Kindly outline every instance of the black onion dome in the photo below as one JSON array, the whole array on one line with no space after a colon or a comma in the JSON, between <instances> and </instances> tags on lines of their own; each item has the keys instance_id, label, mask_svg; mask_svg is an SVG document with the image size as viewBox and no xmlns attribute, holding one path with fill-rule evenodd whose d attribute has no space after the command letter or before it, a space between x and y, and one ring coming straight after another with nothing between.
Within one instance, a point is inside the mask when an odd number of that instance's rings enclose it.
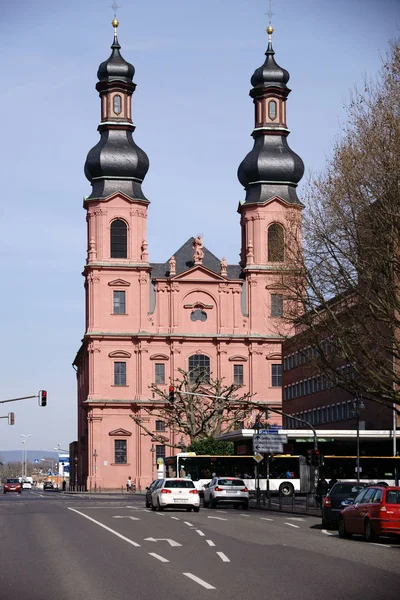
<instances>
[{"instance_id":1,"label":"black onion dome","mask_svg":"<svg viewBox=\"0 0 400 600\"><path fill-rule=\"evenodd\" d=\"M85 165L85 175L92 185L93 189L89 199L105 198L113 193L120 191L133 199L147 200L143 193L141 186L149 167L149 160L146 153L134 142L131 131L123 129L104 129L101 133L101 139L88 153Z\"/></svg>"},{"instance_id":2,"label":"black onion dome","mask_svg":"<svg viewBox=\"0 0 400 600\"><path fill-rule=\"evenodd\" d=\"M285 88L290 77L288 71L277 64L274 58L275 53L272 47L272 43L269 42L267 50L265 54L267 58L262 66L255 71L251 79L251 83L253 87L264 87L275 86Z\"/></svg>"},{"instance_id":3,"label":"black onion dome","mask_svg":"<svg viewBox=\"0 0 400 600\"><path fill-rule=\"evenodd\" d=\"M110 56L107 60L100 64L97 74L98 79L101 81L112 81L116 80L128 82L132 82L135 71L134 66L123 59L120 53L120 49L121 47L118 41L117 35L114 35L114 40L111 46L112 52Z\"/></svg>"}]
</instances>

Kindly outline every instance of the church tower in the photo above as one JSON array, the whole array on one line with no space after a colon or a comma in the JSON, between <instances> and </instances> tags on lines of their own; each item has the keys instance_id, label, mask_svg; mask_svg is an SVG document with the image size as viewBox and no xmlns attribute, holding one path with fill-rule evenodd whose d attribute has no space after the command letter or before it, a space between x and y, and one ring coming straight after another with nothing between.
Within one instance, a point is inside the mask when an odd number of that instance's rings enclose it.
<instances>
[{"instance_id":1,"label":"church tower","mask_svg":"<svg viewBox=\"0 0 400 600\"><path fill-rule=\"evenodd\" d=\"M254 139L254 146L239 166L238 177L246 192L245 199L240 205L242 239L241 250L241 263L249 285L249 312L252 317L250 325L251 331L260 326L260 316L256 318L259 306L263 304L259 288L256 293L252 290L260 276L264 284L263 290L267 289L267 314L263 317L271 318L268 326L271 332L282 327L279 318L284 315L283 296L279 288L287 268L289 239L293 235L298 236L301 204L296 193L296 188L305 171L302 159L289 146L287 140L289 133L286 120L286 100L291 90L287 86L290 74L276 63L272 43L273 28L270 24L267 29L268 37L268 45L265 63L255 71L251 79L252 88L249 95L253 98L255 110L255 125L252 135ZM294 232L294 222L297 226Z\"/></svg>"}]
</instances>

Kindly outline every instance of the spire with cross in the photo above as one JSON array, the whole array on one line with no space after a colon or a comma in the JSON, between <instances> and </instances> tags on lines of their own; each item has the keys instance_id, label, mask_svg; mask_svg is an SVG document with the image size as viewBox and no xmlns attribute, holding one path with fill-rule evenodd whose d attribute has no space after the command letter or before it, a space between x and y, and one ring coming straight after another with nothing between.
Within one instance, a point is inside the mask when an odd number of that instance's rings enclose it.
<instances>
[{"instance_id":1,"label":"spire with cross","mask_svg":"<svg viewBox=\"0 0 400 600\"><path fill-rule=\"evenodd\" d=\"M273 17L275 13L272 12L272 0L269 0L269 9L267 15L269 18L269 25L273 24L272 23L272 15Z\"/></svg>"},{"instance_id":2,"label":"spire with cross","mask_svg":"<svg viewBox=\"0 0 400 600\"><path fill-rule=\"evenodd\" d=\"M113 4L110 7L113 9L114 13L114 19L118 18L117 17L117 11L120 7L116 2L115 0L114 0Z\"/></svg>"}]
</instances>

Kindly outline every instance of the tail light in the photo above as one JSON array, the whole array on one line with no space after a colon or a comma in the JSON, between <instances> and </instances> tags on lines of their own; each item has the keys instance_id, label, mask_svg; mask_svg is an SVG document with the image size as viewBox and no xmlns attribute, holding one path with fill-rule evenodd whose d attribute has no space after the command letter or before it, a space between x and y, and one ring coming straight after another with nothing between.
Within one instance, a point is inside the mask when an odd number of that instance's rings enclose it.
<instances>
[{"instance_id":1,"label":"tail light","mask_svg":"<svg viewBox=\"0 0 400 600\"><path fill-rule=\"evenodd\" d=\"M161 493L172 493L170 489L163 488L161 491Z\"/></svg>"},{"instance_id":2,"label":"tail light","mask_svg":"<svg viewBox=\"0 0 400 600\"><path fill-rule=\"evenodd\" d=\"M330 497L326 497L324 500L324 507L330 507L331 505L331 499Z\"/></svg>"},{"instance_id":3,"label":"tail light","mask_svg":"<svg viewBox=\"0 0 400 600\"><path fill-rule=\"evenodd\" d=\"M197 489L193 489L189 491L189 494L198 494L198 490Z\"/></svg>"},{"instance_id":4,"label":"tail light","mask_svg":"<svg viewBox=\"0 0 400 600\"><path fill-rule=\"evenodd\" d=\"M385 505L384 505L380 508L380 512L387 512L387 509Z\"/></svg>"},{"instance_id":5,"label":"tail light","mask_svg":"<svg viewBox=\"0 0 400 600\"><path fill-rule=\"evenodd\" d=\"M215 487L214 490L214 491L219 492L225 491L223 489L219 487Z\"/></svg>"},{"instance_id":6,"label":"tail light","mask_svg":"<svg viewBox=\"0 0 400 600\"><path fill-rule=\"evenodd\" d=\"M239 490L241 492L248 492L248 488L246 487Z\"/></svg>"}]
</instances>

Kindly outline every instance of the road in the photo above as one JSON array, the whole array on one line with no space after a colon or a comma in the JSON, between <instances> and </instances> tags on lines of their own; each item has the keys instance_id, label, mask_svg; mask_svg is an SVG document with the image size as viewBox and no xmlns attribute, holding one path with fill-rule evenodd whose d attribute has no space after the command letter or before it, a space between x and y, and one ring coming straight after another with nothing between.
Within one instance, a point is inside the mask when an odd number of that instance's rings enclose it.
<instances>
[{"instance_id":1,"label":"road","mask_svg":"<svg viewBox=\"0 0 400 600\"><path fill-rule=\"evenodd\" d=\"M48 491L24 490L22 494L0 495L1 568L0 573L0 600L96 600L149 599L199 600L211 596L242 599L268 597L276 600L322 598L326 600L396 600L400 597L400 542L384 538L380 544L368 544L361 539L342 540L334 533L323 530L317 517L282 514L253 509L245 512L229 508L201 509L198 514L179 511L152 512L144 508L144 497L139 495L103 496L71 495Z\"/></svg>"}]
</instances>

